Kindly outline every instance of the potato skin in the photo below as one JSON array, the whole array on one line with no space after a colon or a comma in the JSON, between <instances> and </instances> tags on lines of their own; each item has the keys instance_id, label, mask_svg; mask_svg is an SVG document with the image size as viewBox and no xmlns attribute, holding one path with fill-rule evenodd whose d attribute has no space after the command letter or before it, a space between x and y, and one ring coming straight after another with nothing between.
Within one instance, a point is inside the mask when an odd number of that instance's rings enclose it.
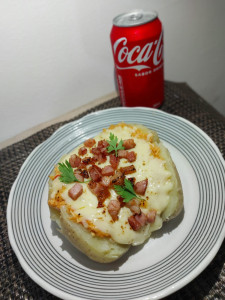
<instances>
[{"instance_id":1,"label":"potato skin","mask_svg":"<svg viewBox=\"0 0 225 300\"><path fill-rule=\"evenodd\" d=\"M51 217L60 227L60 232L79 250L85 254L91 259L97 262L102 263L109 263L114 261L118 259L130 249L130 245L122 245L115 242L109 238L102 238L93 235L86 229L80 224L74 222L70 220L70 216L67 212L65 206L63 206L60 211L60 212L53 208L50 208L51 212Z\"/></svg>"},{"instance_id":2,"label":"potato skin","mask_svg":"<svg viewBox=\"0 0 225 300\"><path fill-rule=\"evenodd\" d=\"M131 245L120 244L107 237L99 237L93 234L82 225L71 220L69 215L65 206L60 207L59 209L49 206L52 220L57 222L60 228L61 233L80 251L96 262L103 263L109 263L118 259L128 251ZM176 217L181 211L183 207L183 195L181 181L175 165L172 160L171 156L169 152L160 141L157 133L141 125L132 124L139 128L144 132L152 135L152 141L157 144L160 149L160 153L166 162L166 169L171 172L172 179L174 183L174 187L169 195L170 199L169 204L161 214L162 221L168 221ZM49 192L52 188L52 180L49 178ZM54 170L51 175L55 175Z\"/></svg>"},{"instance_id":3,"label":"potato skin","mask_svg":"<svg viewBox=\"0 0 225 300\"><path fill-rule=\"evenodd\" d=\"M168 150L163 146L161 146L161 156L165 158L166 162L166 167L171 173L173 178L174 186L173 190L170 193L170 197L171 199L169 204L162 214L162 217L163 221L168 221L178 216L183 208L183 192L180 178L176 167L174 163Z\"/></svg>"}]
</instances>

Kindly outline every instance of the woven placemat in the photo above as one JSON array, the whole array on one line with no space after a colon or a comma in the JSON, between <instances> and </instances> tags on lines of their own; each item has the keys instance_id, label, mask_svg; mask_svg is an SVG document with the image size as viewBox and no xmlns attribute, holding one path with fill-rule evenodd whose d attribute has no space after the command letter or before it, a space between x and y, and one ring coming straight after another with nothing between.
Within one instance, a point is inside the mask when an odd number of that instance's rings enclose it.
<instances>
[{"instance_id":1,"label":"woven placemat","mask_svg":"<svg viewBox=\"0 0 225 300\"><path fill-rule=\"evenodd\" d=\"M58 299L44 290L31 280L21 267L10 245L8 238L6 216L7 203L10 190L22 164L33 149L48 138L57 129L61 126L70 121L75 120L91 112L104 109L120 106L120 99L117 97L90 109L68 121L55 124L46 128L23 140L5 148L0 151L0 237L0 299ZM176 83L165 81L165 101L160 109L167 112L180 116L189 120L198 126L208 134L217 145L225 158L225 118L221 115L209 105L187 85L183 83ZM186 286L165 299L203 299L207 300L212 299L225 299L225 243L224 241L216 256L208 267L194 280Z\"/></svg>"}]
</instances>

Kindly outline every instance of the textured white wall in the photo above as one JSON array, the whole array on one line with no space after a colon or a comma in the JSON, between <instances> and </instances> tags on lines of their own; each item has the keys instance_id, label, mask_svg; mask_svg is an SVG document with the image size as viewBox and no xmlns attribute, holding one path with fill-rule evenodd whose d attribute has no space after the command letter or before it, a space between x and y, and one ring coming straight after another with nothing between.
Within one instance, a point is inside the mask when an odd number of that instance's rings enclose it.
<instances>
[{"instance_id":1,"label":"textured white wall","mask_svg":"<svg viewBox=\"0 0 225 300\"><path fill-rule=\"evenodd\" d=\"M164 41L165 69L165 78L169 80L186 82L208 101L224 114L225 112L225 20L224 16L225 6L225 1L221 0L131 0L118 1L114 0L21 0L13 1L5 0L0 2L0 132L0 141L6 140L23 131L36 125L54 118L99 97L109 93L115 89L113 75L113 61L109 37L113 17L122 12L135 8L152 9L157 10L164 25L165 37Z\"/></svg>"}]
</instances>

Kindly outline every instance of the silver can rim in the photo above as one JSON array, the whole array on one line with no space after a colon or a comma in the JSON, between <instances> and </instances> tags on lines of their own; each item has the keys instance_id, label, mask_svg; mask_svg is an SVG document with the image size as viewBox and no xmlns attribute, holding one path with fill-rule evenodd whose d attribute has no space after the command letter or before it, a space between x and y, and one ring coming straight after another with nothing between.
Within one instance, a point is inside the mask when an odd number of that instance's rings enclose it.
<instances>
[{"instance_id":1,"label":"silver can rim","mask_svg":"<svg viewBox=\"0 0 225 300\"><path fill-rule=\"evenodd\" d=\"M130 11L122 13L113 18L113 25L117 26L118 27L132 27L142 25L153 21L158 18L158 14L157 12L153 10L149 11L146 11L142 9L135 9Z\"/></svg>"}]
</instances>

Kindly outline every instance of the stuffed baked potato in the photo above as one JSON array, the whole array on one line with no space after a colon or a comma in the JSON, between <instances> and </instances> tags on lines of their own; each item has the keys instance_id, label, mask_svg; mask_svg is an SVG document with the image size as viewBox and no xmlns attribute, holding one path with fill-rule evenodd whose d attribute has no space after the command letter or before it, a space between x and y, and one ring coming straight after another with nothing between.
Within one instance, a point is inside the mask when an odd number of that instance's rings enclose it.
<instances>
[{"instance_id":1,"label":"stuffed baked potato","mask_svg":"<svg viewBox=\"0 0 225 300\"><path fill-rule=\"evenodd\" d=\"M102 263L108 263L116 260L124 254L130 247L144 243L150 236L152 232L160 228L164 222L176 217L180 212L183 206L183 194L179 175L168 151L159 140L157 133L141 125L120 123L103 130L99 135L86 141L70 153L64 156L55 167L49 179L49 194L48 203L51 214L51 219L57 222L62 232L74 246L93 260Z\"/></svg>"}]
</instances>

